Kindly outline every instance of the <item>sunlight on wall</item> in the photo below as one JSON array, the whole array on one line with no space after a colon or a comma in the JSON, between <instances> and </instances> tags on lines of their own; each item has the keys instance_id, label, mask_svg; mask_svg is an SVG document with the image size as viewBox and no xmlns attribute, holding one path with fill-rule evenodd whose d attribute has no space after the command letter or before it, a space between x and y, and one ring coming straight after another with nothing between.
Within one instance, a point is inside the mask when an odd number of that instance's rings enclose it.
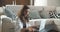
<instances>
[{"instance_id":1,"label":"sunlight on wall","mask_svg":"<svg viewBox=\"0 0 60 32\"><path fill-rule=\"evenodd\" d=\"M34 2L34 6L47 6L47 0L35 0Z\"/></svg>"}]
</instances>

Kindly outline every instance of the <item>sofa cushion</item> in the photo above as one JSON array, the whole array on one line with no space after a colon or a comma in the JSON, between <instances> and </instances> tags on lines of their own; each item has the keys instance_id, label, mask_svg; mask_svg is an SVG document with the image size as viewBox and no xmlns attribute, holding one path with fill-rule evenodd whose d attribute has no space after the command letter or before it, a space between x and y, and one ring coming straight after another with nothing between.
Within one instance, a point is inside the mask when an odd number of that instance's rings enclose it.
<instances>
[{"instance_id":1,"label":"sofa cushion","mask_svg":"<svg viewBox=\"0 0 60 32\"><path fill-rule=\"evenodd\" d=\"M54 21L55 25L56 25L60 26L60 19Z\"/></svg>"}]
</instances>

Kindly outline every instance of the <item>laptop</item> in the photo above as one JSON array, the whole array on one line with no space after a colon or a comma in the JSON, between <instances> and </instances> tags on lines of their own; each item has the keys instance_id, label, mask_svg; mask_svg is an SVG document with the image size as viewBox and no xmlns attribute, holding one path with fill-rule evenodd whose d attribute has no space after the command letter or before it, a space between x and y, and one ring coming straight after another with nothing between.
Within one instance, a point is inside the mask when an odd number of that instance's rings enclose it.
<instances>
[{"instance_id":1,"label":"laptop","mask_svg":"<svg viewBox=\"0 0 60 32\"><path fill-rule=\"evenodd\" d=\"M48 19L38 19L41 20L39 27L40 28L34 31L35 32L48 32L43 28L45 28L46 20Z\"/></svg>"}]
</instances>

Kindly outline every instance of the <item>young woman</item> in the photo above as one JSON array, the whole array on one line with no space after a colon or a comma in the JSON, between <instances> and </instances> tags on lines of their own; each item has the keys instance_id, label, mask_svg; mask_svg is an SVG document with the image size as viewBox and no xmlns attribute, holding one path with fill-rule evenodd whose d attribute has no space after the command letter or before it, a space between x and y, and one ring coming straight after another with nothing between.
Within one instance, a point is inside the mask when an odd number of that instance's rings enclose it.
<instances>
[{"instance_id":1,"label":"young woman","mask_svg":"<svg viewBox=\"0 0 60 32\"><path fill-rule=\"evenodd\" d=\"M26 5L24 5L23 9L19 12L18 16L21 21L20 20L20 24L21 32L24 32L33 31L33 29L29 23L29 18L28 20L29 14L29 7Z\"/></svg>"}]
</instances>

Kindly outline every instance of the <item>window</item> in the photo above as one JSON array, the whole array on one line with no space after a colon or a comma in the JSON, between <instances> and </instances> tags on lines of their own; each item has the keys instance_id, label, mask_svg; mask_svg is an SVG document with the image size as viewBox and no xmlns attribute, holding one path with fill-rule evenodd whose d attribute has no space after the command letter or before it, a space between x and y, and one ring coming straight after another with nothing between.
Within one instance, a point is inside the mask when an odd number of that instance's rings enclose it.
<instances>
[{"instance_id":1,"label":"window","mask_svg":"<svg viewBox=\"0 0 60 32\"><path fill-rule=\"evenodd\" d=\"M47 6L47 0L35 0L34 2L34 6Z\"/></svg>"}]
</instances>

